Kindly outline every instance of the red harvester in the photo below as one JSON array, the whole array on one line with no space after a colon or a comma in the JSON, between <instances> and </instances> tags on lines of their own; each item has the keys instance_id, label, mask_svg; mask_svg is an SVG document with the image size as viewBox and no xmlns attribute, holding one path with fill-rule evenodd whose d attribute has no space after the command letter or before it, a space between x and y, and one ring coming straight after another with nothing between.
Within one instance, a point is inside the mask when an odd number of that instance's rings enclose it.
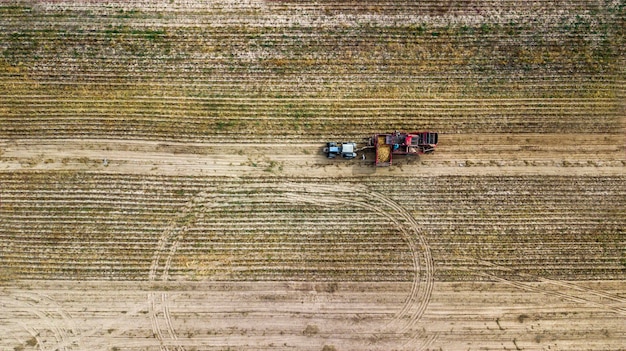
<instances>
[{"instance_id":1,"label":"red harvester","mask_svg":"<svg viewBox=\"0 0 626 351\"><path fill-rule=\"evenodd\" d=\"M430 153L434 151L438 141L438 134L426 131L422 132L415 132L409 133L396 131L390 134L375 134L369 141L368 146L376 148L376 155L375 166L391 166L393 155L417 155Z\"/></svg>"}]
</instances>

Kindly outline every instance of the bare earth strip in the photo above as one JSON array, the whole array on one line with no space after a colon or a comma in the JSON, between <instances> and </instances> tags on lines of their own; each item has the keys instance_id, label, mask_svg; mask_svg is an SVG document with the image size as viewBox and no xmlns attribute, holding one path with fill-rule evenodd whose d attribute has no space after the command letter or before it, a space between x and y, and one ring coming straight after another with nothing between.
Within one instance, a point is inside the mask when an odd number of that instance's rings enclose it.
<instances>
[{"instance_id":1,"label":"bare earth strip","mask_svg":"<svg viewBox=\"0 0 626 351\"><path fill-rule=\"evenodd\" d=\"M237 349L320 350L327 344L342 350L385 350L396 348L402 337L395 335L372 335L367 331L384 322L389 312L396 310L409 286L403 283L341 283L335 292L320 291L317 283L289 284L282 282L218 282L178 283L155 286L148 283L98 282L29 281L16 283L2 289L3 313L0 319L4 336L13 335L13 340L5 338L0 342L3 349L11 350L16 344L14 340L29 340L31 328L37 333L41 349L52 350L58 346L68 350L81 349L108 350L116 348L133 350L186 349L220 350L229 347ZM596 349L620 349L624 336L620 316L611 311L595 308L543 292L551 289L546 282L532 283L533 289L522 289L504 282L435 283L432 300L419 328L420 335L428 341L427 349L472 349L478 346L491 349L517 349L531 350L553 348L561 350ZM70 343L55 339L54 328L67 328L68 324L60 316L53 320L56 324L45 323L37 311L44 311L50 307L42 306L35 310L23 300L30 294L29 290L35 290L51 299L72 318L77 327ZM168 319L160 312L152 322L164 328L167 323L178 332L177 339L151 337L150 303L163 304L167 301L145 301L145 295L167 296ZM623 281L577 281L576 285L617 296L622 293ZM402 349L412 350L420 346L419 341ZM619 305L624 308L626 304L623 298Z\"/></svg>"},{"instance_id":2,"label":"bare earth strip","mask_svg":"<svg viewBox=\"0 0 626 351\"><path fill-rule=\"evenodd\" d=\"M437 154L420 159L413 157L398 157L396 162L400 167L377 169L370 167L374 157L373 153L368 153L365 161L329 161L322 155L320 143L287 144L247 143L234 144L214 143L170 143L143 141L74 139L70 140L0 140L0 171L34 170L74 170L109 173L224 176L265 176L277 174L318 177L333 176L364 176L411 175L418 165L420 174L427 175L567 174L578 175L622 175L626 173L626 138L619 134L468 134L456 135L442 135Z\"/></svg>"}]
</instances>

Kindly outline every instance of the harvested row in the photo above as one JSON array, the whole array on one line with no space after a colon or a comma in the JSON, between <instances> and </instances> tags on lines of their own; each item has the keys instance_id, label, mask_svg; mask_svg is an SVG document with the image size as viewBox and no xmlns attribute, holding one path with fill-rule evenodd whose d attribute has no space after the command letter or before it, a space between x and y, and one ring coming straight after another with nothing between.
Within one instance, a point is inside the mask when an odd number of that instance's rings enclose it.
<instances>
[{"instance_id":1,"label":"harvested row","mask_svg":"<svg viewBox=\"0 0 626 351\"><path fill-rule=\"evenodd\" d=\"M408 280L411 269L406 245L385 218L374 217L358 208L307 206L282 199L280 193L251 190L242 191L226 182L186 178L173 178L163 183L152 177L145 179L121 176L91 175L64 179L60 175L54 183L38 184L38 179L46 175L4 174L8 186L3 190L2 221L3 260L8 269L6 278L55 279L147 279L149 266L157 251L166 257L154 267L175 279L279 279L392 280ZM223 190L209 193L208 201L194 200L199 192L217 185ZM84 179L94 190L91 198L83 183L75 184L77 178ZM159 188L168 190L147 192L139 196L134 195L142 188ZM339 221L334 225L328 226L329 216ZM112 191L108 193L97 191L106 185ZM67 191L75 185L82 190L74 193ZM194 201L187 212L180 211ZM173 267L162 267L164 261ZM156 203L150 196L158 196ZM23 182L29 179L34 183Z\"/></svg>"},{"instance_id":2,"label":"harvested row","mask_svg":"<svg viewBox=\"0 0 626 351\"><path fill-rule=\"evenodd\" d=\"M524 177L455 177L407 181L403 186L410 188L420 187L420 196L433 200L415 213L429 231L433 256L439 258L437 271L441 279L478 279L466 268L472 265L472 259L484 259L500 266L537 277L551 277L555 279L580 279L585 276L592 278L614 279L621 276L623 255L619 247L623 245L625 220L621 215L626 194L621 178L605 177L593 178L545 177L540 178ZM388 195L399 203L411 203L415 195L407 194L403 187L385 188ZM384 189L377 184L372 187L380 192ZM509 272L500 272L506 276Z\"/></svg>"},{"instance_id":3,"label":"harvested row","mask_svg":"<svg viewBox=\"0 0 626 351\"><path fill-rule=\"evenodd\" d=\"M257 184L245 178L238 181L189 177L165 177L95 174L39 173L2 173L2 222L2 265L10 267L5 278L127 279L146 280L151 261L154 276L166 279L269 280L295 279L344 280L408 280L412 271L407 244L398 233L399 227L366 206L374 206L393 215L392 209L349 192L336 199L345 205L311 204L296 201L274 186L282 184L281 180L264 179L267 183ZM624 218L620 215L626 192L621 177L578 177L544 176L541 180L534 177L445 177L410 179L377 178L364 182L371 189L385 195L412 213L423 230L435 262L437 279L450 280L486 279L475 274L486 271L501 277L516 277L516 271L530 277L560 279L613 279L621 275ZM479 263L483 258L496 266L485 266ZM305 195L324 199L326 193ZM346 189L364 184L347 182ZM106 186L112 191L107 194L99 190ZM137 197L138 189L147 189Z\"/></svg>"}]
</instances>

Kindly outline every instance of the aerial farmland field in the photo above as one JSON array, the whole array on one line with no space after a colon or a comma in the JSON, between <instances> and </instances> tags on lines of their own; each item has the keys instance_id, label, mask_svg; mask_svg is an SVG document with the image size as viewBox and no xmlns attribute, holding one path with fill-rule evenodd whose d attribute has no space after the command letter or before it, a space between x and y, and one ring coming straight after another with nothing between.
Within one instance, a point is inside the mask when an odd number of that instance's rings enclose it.
<instances>
[{"instance_id":1,"label":"aerial farmland field","mask_svg":"<svg viewBox=\"0 0 626 351\"><path fill-rule=\"evenodd\" d=\"M0 0L0 351L100 350L113 351L288 350L624 350L626 343L626 11L623 0L531 1L443 0L319 1L203 0L72 1ZM372 152L351 160L327 159L321 150L327 141L355 141L394 130L439 132L439 142L433 154L395 158L391 167L375 167Z\"/></svg>"}]
</instances>

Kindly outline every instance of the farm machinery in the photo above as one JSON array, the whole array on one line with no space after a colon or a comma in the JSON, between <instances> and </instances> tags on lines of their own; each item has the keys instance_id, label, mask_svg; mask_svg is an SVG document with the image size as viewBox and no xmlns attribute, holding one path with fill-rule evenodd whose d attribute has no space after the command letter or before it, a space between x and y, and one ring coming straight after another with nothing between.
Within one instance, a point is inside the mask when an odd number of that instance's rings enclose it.
<instances>
[{"instance_id":1,"label":"farm machinery","mask_svg":"<svg viewBox=\"0 0 626 351\"><path fill-rule=\"evenodd\" d=\"M390 166L392 163L393 155L418 155L432 153L438 142L438 133L425 131L421 132L413 132L409 133L405 132L394 131L393 133L385 134L376 134L366 140L365 146L358 149L356 143L351 142L345 143L339 143L329 142L324 149L324 152L328 158L335 158L338 154L347 159L351 159L357 157L357 152L373 149L375 150L375 166Z\"/></svg>"},{"instance_id":2,"label":"farm machinery","mask_svg":"<svg viewBox=\"0 0 626 351\"><path fill-rule=\"evenodd\" d=\"M328 142L326 147L324 149L324 153L326 153L328 158L334 158L338 155L340 155L344 158L349 159L355 158L357 156L356 152L356 143L351 142L339 143L332 142Z\"/></svg>"}]
</instances>

